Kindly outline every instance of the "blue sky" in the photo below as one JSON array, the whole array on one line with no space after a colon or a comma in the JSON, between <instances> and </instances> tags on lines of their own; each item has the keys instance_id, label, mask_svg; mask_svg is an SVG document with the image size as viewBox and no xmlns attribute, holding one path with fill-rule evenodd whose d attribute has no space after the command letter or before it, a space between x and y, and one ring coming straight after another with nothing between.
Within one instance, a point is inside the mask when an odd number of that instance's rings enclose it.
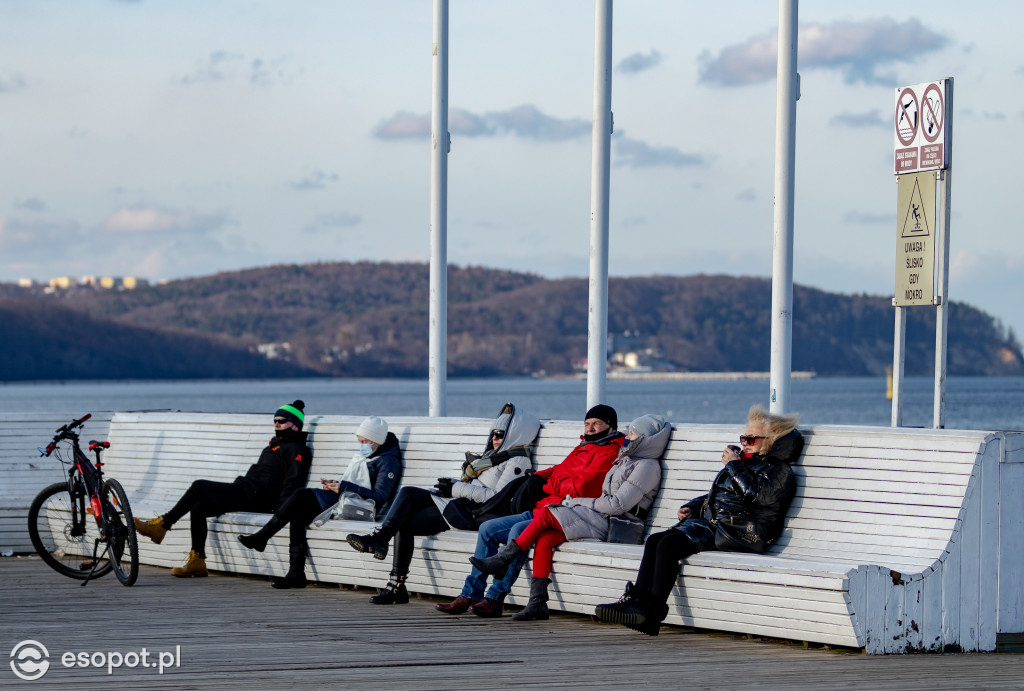
<instances>
[{"instance_id":1,"label":"blue sky","mask_svg":"<svg viewBox=\"0 0 1024 691\"><path fill-rule=\"evenodd\" d=\"M2 0L0 6L0 280L88 274L174 278L275 263L344 260L427 260L429 252L429 145L431 2L90 1ZM795 281L845 293L892 294L896 208L891 115L894 87L951 76L956 79L951 296L987 310L1024 337L1024 245L1020 240L1015 152L1024 151L1024 58L1018 49L1024 4L998 0L966 9L961 2L817 1L800 4L802 98L798 104ZM777 4L768 0L627 0L615 6L610 270L615 275L718 273L768 276L771 264ZM526 271L552 276L585 276L588 266L594 5L590 0L452 1L450 55L449 261Z\"/></svg>"}]
</instances>

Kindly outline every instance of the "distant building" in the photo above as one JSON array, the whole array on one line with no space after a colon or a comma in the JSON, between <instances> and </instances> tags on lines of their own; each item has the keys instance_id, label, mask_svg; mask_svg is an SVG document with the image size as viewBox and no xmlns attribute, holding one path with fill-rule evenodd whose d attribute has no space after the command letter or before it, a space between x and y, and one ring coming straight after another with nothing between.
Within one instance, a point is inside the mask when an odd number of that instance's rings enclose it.
<instances>
[{"instance_id":1,"label":"distant building","mask_svg":"<svg viewBox=\"0 0 1024 691\"><path fill-rule=\"evenodd\" d=\"M31 278L20 278L18 282L19 287L24 288L34 288L37 284L35 280Z\"/></svg>"},{"instance_id":2,"label":"distant building","mask_svg":"<svg viewBox=\"0 0 1024 691\"><path fill-rule=\"evenodd\" d=\"M263 355L268 359L272 359L291 360L291 346L289 342L269 343L258 344L256 348L259 353Z\"/></svg>"},{"instance_id":3,"label":"distant building","mask_svg":"<svg viewBox=\"0 0 1024 691\"><path fill-rule=\"evenodd\" d=\"M52 290L66 290L78 286L78 281L74 277L66 276L61 277L51 278L48 285Z\"/></svg>"}]
</instances>

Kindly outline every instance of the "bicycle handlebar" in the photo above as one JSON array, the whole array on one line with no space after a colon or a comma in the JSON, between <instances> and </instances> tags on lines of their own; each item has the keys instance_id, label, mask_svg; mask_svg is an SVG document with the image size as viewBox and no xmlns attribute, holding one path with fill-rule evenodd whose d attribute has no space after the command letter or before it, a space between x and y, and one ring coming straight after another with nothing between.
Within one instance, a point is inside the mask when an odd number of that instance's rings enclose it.
<instances>
[{"instance_id":1,"label":"bicycle handlebar","mask_svg":"<svg viewBox=\"0 0 1024 691\"><path fill-rule=\"evenodd\" d=\"M71 421L73 422L67 424L56 430L56 434L59 435L65 433L70 432L76 428L82 426L85 422L91 418L91 414L86 414L81 418Z\"/></svg>"},{"instance_id":2,"label":"bicycle handlebar","mask_svg":"<svg viewBox=\"0 0 1024 691\"><path fill-rule=\"evenodd\" d=\"M76 419L56 430L54 438L46 448L38 447L38 449L43 456L49 456L56 448L58 442L69 437L75 429L82 426L85 422L91 418L91 414L85 414L82 418Z\"/></svg>"}]
</instances>

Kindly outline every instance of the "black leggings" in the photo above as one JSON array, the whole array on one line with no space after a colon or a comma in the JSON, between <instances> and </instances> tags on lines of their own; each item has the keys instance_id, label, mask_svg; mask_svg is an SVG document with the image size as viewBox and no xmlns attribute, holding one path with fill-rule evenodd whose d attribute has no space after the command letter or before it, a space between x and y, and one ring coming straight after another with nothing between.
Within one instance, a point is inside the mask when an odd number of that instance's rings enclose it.
<instances>
[{"instance_id":1,"label":"black leggings","mask_svg":"<svg viewBox=\"0 0 1024 691\"><path fill-rule=\"evenodd\" d=\"M636 587L649 591L652 597L652 604L665 605L679 575L679 561L700 551L684 532L674 529L650 535L645 545L644 553L636 579Z\"/></svg>"},{"instance_id":2,"label":"black leggings","mask_svg":"<svg viewBox=\"0 0 1024 691\"><path fill-rule=\"evenodd\" d=\"M226 513L242 511L261 512L270 512L273 508L241 483L227 483L201 479L194 481L185 493L172 509L163 515L163 524L168 530L187 513L190 513L192 549L200 558L205 558L205 545L208 532L206 518Z\"/></svg>"},{"instance_id":3,"label":"black leggings","mask_svg":"<svg viewBox=\"0 0 1024 691\"><path fill-rule=\"evenodd\" d=\"M308 526L323 510L313 489L306 488L294 491L274 513L282 520L289 523L289 545L293 548L306 545L306 531Z\"/></svg>"},{"instance_id":4,"label":"black leggings","mask_svg":"<svg viewBox=\"0 0 1024 691\"><path fill-rule=\"evenodd\" d=\"M449 526L438 509L432 498L432 493L424 489L413 487L404 487L399 491L382 524L378 537L385 540L395 537L395 549L393 557L393 574L404 576L408 574L414 550L414 536L433 535L448 530Z\"/></svg>"}]
</instances>

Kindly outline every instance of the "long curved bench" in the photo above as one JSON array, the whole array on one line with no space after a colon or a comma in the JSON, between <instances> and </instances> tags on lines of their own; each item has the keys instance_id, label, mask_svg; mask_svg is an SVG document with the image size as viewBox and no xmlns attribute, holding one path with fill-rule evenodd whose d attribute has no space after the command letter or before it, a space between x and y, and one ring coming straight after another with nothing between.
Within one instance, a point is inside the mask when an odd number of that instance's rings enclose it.
<instances>
[{"instance_id":1,"label":"long curved bench","mask_svg":"<svg viewBox=\"0 0 1024 691\"><path fill-rule=\"evenodd\" d=\"M781 537L766 555L706 551L684 561L666 623L863 648L870 653L995 649L997 633L1024 632L1024 610L1019 585L1024 524L1005 502L1022 499L1024 433L819 426L802 428L808 443L796 470L799 488ZM169 508L195 477L229 481L252 464L271 433L266 416L171 413L116 413L110 423L107 471L127 488L136 515L144 518ZM595 604L616 599L636 571L643 547L585 541L564 544L555 554L551 608L591 614ZM679 504L706 492L720 467L720 450L743 430L737 425L676 425L663 461L664 483L650 520L649 532L672 526ZM488 430L489 419L390 418L388 423L406 451L403 484L429 488L437 477L457 475L465 450L477 450ZM347 532L368 530L370 523L334 522L309 532L311 555L307 575L318 581L376 587L385 582L391 564L353 551L343 540ZM236 513L211 520L206 562L211 569L250 574L282 574L287 566L287 530L275 537L263 555L242 548L236 537L264 523L267 515ZM462 588L476 532L452 531L420 539L407 587L414 592L452 597ZM354 433L362 417L307 416L315 456L309 486L318 486L320 477L339 477L356 448ZM559 462L578 440L579 423L546 421L535 445L535 466L541 469ZM189 548L186 517L159 546L140 541L143 562L161 566L180 565ZM511 604L526 603L529 580L524 574L508 599Z\"/></svg>"}]
</instances>

